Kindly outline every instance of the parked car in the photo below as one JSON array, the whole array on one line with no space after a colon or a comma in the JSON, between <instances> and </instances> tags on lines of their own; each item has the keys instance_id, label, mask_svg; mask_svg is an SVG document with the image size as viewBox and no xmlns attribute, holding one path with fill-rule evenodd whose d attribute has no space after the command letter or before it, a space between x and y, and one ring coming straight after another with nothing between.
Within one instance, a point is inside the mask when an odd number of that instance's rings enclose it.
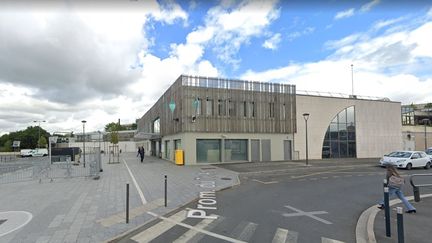
<instances>
[{"instance_id":1,"label":"parked car","mask_svg":"<svg viewBox=\"0 0 432 243\"><path fill-rule=\"evenodd\" d=\"M429 157L431 164L432 162L432 147L431 147L429 148L424 152L429 156Z\"/></svg>"},{"instance_id":2,"label":"parked car","mask_svg":"<svg viewBox=\"0 0 432 243\"><path fill-rule=\"evenodd\" d=\"M412 168L418 167L422 167L426 169L429 169L431 165L430 159L428 155L424 152L422 151L395 151L388 154L383 156L383 157L380 161L380 165L384 167L388 164L392 164L396 166L398 168L404 168L408 170Z\"/></svg>"}]
</instances>

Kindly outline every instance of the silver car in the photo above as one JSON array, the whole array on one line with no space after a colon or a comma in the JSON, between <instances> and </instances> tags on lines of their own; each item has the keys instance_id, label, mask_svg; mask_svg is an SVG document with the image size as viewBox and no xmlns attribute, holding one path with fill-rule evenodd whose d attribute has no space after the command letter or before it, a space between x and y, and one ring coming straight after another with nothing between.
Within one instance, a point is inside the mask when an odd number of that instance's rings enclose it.
<instances>
[{"instance_id":1,"label":"silver car","mask_svg":"<svg viewBox=\"0 0 432 243\"><path fill-rule=\"evenodd\" d=\"M418 167L422 167L426 169L429 169L431 165L430 159L428 155L424 152L422 151L394 151L389 154L385 155L384 156L380 161L380 165L382 166L386 166L387 164L391 164L399 168L404 168L408 170L412 168Z\"/></svg>"}]
</instances>

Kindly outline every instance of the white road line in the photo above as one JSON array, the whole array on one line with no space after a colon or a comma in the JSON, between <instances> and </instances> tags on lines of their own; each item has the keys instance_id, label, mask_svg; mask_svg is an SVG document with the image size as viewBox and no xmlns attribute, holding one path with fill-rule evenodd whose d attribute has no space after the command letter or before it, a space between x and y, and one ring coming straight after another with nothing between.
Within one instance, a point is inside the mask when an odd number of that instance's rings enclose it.
<instances>
[{"instance_id":1,"label":"white road line","mask_svg":"<svg viewBox=\"0 0 432 243\"><path fill-rule=\"evenodd\" d=\"M245 242L249 241L256 229L258 225L256 223L248 222L243 222L239 225L238 225L234 231L233 237L234 237L240 240L247 241Z\"/></svg>"},{"instance_id":2,"label":"white road line","mask_svg":"<svg viewBox=\"0 0 432 243\"><path fill-rule=\"evenodd\" d=\"M191 229L210 236L227 241L237 243L247 243L244 241L238 240L222 235L214 233L204 229L197 228L193 226L180 222L178 222L169 218L163 217L151 212L146 212L149 214L153 216L161 219L167 221L171 222L189 229Z\"/></svg>"},{"instance_id":3,"label":"white road line","mask_svg":"<svg viewBox=\"0 0 432 243\"><path fill-rule=\"evenodd\" d=\"M344 243L346 242L331 239L323 237L322 236L321 241L323 243Z\"/></svg>"},{"instance_id":4,"label":"white road line","mask_svg":"<svg viewBox=\"0 0 432 243\"><path fill-rule=\"evenodd\" d=\"M255 179L252 180L263 184L274 184L279 182L277 181L270 181L266 182Z\"/></svg>"},{"instance_id":5,"label":"white road line","mask_svg":"<svg viewBox=\"0 0 432 243\"><path fill-rule=\"evenodd\" d=\"M196 231L191 229L185 233L179 237L179 238L172 242L175 243L186 243L188 242L200 232L198 232ZM205 219L201 221L196 225L195 224L195 228L202 229L203 229L206 227L216 219ZM215 215L210 215L213 216L217 216Z\"/></svg>"},{"instance_id":6,"label":"white road line","mask_svg":"<svg viewBox=\"0 0 432 243\"><path fill-rule=\"evenodd\" d=\"M166 221L162 221L157 224L145 230L131 238L131 239L141 243L149 242L170 229L177 224L175 223ZM174 221L183 221L186 217L186 212L187 211L183 210L178 212L170 217L168 217Z\"/></svg>"},{"instance_id":7,"label":"white road line","mask_svg":"<svg viewBox=\"0 0 432 243\"><path fill-rule=\"evenodd\" d=\"M304 215L302 216L307 216L316 220L323 223L328 224L332 224L332 223L328 221L315 216L314 216L312 212L305 212L301 210L295 208L288 205L285 205L285 207L297 212L297 213L301 213L300 214L299 216Z\"/></svg>"},{"instance_id":8,"label":"white road line","mask_svg":"<svg viewBox=\"0 0 432 243\"><path fill-rule=\"evenodd\" d=\"M297 243L298 237L298 233L294 231L289 231L286 229L281 228L277 228L277 230L272 241L272 243Z\"/></svg>"},{"instance_id":9,"label":"white road line","mask_svg":"<svg viewBox=\"0 0 432 243\"><path fill-rule=\"evenodd\" d=\"M164 217L150 211L146 213L152 216L172 223L178 225L182 226L186 228L191 229L204 234L220 239L231 242L238 243L246 243L246 242L238 240L222 235L218 234L202 229L180 222L179 221ZM137 190L143 204L143 205L147 203L141 189L140 188L128 166L125 160L123 158L123 162L128 170L131 177Z\"/></svg>"},{"instance_id":10,"label":"white road line","mask_svg":"<svg viewBox=\"0 0 432 243\"><path fill-rule=\"evenodd\" d=\"M123 162L127 169L134 184L136 188L141 199L143 205L147 203L147 202L142 191L139 186L134 176L128 166L124 158L123 161Z\"/></svg>"},{"instance_id":11,"label":"white road line","mask_svg":"<svg viewBox=\"0 0 432 243\"><path fill-rule=\"evenodd\" d=\"M305 216L305 213L304 212L301 212L297 213L284 213L283 216L288 217L301 216ZM328 214L328 212L324 211L314 211L310 212L307 213L311 214Z\"/></svg>"}]
</instances>

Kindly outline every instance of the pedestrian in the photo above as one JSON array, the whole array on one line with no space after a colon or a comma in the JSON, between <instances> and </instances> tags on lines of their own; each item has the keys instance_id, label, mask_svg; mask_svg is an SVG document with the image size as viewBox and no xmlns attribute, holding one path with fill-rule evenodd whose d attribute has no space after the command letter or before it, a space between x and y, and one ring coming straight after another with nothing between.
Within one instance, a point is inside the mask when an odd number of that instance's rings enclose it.
<instances>
[{"instance_id":1,"label":"pedestrian","mask_svg":"<svg viewBox=\"0 0 432 243\"><path fill-rule=\"evenodd\" d=\"M407 209L406 213L416 213L416 210L409 202L405 197L401 189L404 183L404 178L399 174L397 170L393 164L387 164L386 167L387 171L386 176L387 182L387 186L389 189L389 197L395 194L403 203L406 209ZM384 200L383 200L379 203L378 208L380 209L384 209Z\"/></svg>"},{"instance_id":2,"label":"pedestrian","mask_svg":"<svg viewBox=\"0 0 432 243\"><path fill-rule=\"evenodd\" d=\"M138 148L138 152L137 157L140 156L141 162L142 164L144 159L145 153L145 151L143 146L142 146Z\"/></svg>"}]
</instances>

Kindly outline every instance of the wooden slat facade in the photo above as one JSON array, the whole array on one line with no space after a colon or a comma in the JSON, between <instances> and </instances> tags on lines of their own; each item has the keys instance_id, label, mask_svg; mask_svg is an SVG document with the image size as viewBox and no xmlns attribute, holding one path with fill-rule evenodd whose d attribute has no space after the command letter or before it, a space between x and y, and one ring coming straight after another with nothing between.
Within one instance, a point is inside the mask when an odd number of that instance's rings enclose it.
<instances>
[{"instance_id":1,"label":"wooden slat facade","mask_svg":"<svg viewBox=\"0 0 432 243\"><path fill-rule=\"evenodd\" d=\"M201 77L181 75L156 103L138 122L138 131L143 132L153 133L152 124L156 119L160 118L160 135L163 136L183 132L213 132L252 133L278 133L293 134L296 130L296 97L295 86L284 84L268 83ZM172 114L169 108L170 101L175 101L176 107Z\"/></svg>"}]
</instances>

